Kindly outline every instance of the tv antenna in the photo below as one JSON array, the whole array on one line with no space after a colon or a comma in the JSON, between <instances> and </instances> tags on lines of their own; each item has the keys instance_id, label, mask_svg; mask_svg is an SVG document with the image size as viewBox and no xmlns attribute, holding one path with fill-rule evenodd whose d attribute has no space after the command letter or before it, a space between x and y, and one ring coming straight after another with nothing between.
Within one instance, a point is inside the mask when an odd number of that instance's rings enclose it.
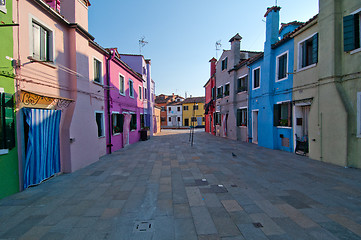
<instances>
[{"instance_id":1,"label":"tv antenna","mask_svg":"<svg viewBox=\"0 0 361 240\"><path fill-rule=\"evenodd\" d=\"M146 44L148 44L147 40L146 42L145 40L145 36L142 36L140 40L139 41L139 50L141 55L142 49Z\"/></svg>"},{"instance_id":2,"label":"tv antenna","mask_svg":"<svg viewBox=\"0 0 361 240\"><path fill-rule=\"evenodd\" d=\"M222 43L221 45L221 40L220 40L215 43L216 51L216 58L218 58L217 54L220 49L221 51Z\"/></svg>"}]
</instances>

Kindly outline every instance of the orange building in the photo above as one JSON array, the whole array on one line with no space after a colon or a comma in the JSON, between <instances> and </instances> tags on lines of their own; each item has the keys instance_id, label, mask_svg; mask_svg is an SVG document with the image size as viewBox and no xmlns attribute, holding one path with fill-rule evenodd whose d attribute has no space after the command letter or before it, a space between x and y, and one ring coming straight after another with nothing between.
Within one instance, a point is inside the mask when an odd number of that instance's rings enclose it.
<instances>
[{"instance_id":1,"label":"orange building","mask_svg":"<svg viewBox=\"0 0 361 240\"><path fill-rule=\"evenodd\" d=\"M178 95L174 95L174 93L171 95L167 95L161 94L157 96L156 97L155 102L155 106L161 108L160 116L161 126L167 126L167 113L166 109L167 105L173 102L178 101L182 101L184 98Z\"/></svg>"}]
</instances>

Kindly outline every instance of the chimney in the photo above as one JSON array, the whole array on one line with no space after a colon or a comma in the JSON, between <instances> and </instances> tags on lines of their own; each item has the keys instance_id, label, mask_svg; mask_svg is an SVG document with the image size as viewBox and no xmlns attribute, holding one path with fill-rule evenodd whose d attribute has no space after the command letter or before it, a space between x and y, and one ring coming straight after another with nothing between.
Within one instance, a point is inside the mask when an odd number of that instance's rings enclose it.
<instances>
[{"instance_id":1,"label":"chimney","mask_svg":"<svg viewBox=\"0 0 361 240\"><path fill-rule=\"evenodd\" d=\"M281 8L282 7L274 6L270 8L267 8L267 12L265 13L264 17L266 17L266 34L265 49L268 48L270 48L272 44L276 43L278 41L279 27L279 12Z\"/></svg>"},{"instance_id":2,"label":"chimney","mask_svg":"<svg viewBox=\"0 0 361 240\"><path fill-rule=\"evenodd\" d=\"M46 0L46 3L52 8L56 11L60 13L60 0Z\"/></svg>"},{"instance_id":3,"label":"chimney","mask_svg":"<svg viewBox=\"0 0 361 240\"><path fill-rule=\"evenodd\" d=\"M217 60L213 57L209 62L211 63L210 66L210 75L211 77L214 73L215 75L216 69L216 64Z\"/></svg>"},{"instance_id":4,"label":"chimney","mask_svg":"<svg viewBox=\"0 0 361 240\"><path fill-rule=\"evenodd\" d=\"M240 42L242 38L239 34L238 32L236 35L229 40L230 43L231 41L231 50L232 58L230 59L230 63L232 67L237 65L239 63L240 59Z\"/></svg>"}]
</instances>

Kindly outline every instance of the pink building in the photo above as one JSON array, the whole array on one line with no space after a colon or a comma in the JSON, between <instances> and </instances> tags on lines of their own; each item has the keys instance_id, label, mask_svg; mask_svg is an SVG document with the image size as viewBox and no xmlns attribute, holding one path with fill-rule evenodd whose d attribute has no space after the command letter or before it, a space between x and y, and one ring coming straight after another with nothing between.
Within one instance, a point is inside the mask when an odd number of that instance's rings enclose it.
<instances>
[{"instance_id":1,"label":"pink building","mask_svg":"<svg viewBox=\"0 0 361 240\"><path fill-rule=\"evenodd\" d=\"M145 80L142 77L142 75L136 72L120 59L122 59L117 50L118 49L108 49L109 55L105 60L107 63L107 70L108 74L107 79L109 88L105 90L105 99L106 105L107 139L107 152L110 153L120 149L128 145L139 141L141 128L145 126L144 110L144 105L146 101L144 98L144 84Z\"/></svg>"}]
</instances>

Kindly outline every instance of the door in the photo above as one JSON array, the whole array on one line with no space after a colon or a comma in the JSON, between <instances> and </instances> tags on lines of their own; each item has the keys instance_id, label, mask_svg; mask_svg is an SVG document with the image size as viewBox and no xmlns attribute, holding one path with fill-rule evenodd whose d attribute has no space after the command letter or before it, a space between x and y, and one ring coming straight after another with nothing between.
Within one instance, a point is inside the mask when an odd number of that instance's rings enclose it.
<instances>
[{"instance_id":1,"label":"door","mask_svg":"<svg viewBox=\"0 0 361 240\"><path fill-rule=\"evenodd\" d=\"M211 134L212 130L212 116L210 113L209 118L209 131Z\"/></svg>"},{"instance_id":2,"label":"door","mask_svg":"<svg viewBox=\"0 0 361 240\"><path fill-rule=\"evenodd\" d=\"M35 185L52 176L60 171L60 162L59 127L61 116L61 110L34 109L28 108L23 108L24 118L25 130L24 134L26 142L25 148L24 170L23 168L24 189L30 186Z\"/></svg>"},{"instance_id":3,"label":"door","mask_svg":"<svg viewBox=\"0 0 361 240\"><path fill-rule=\"evenodd\" d=\"M201 126L202 124L202 117L197 117L197 126Z\"/></svg>"},{"instance_id":4,"label":"door","mask_svg":"<svg viewBox=\"0 0 361 240\"><path fill-rule=\"evenodd\" d=\"M253 110L252 113L252 143L258 144L258 110Z\"/></svg>"},{"instance_id":5,"label":"door","mask_svg":"<svg viewBox=\"0 0 361 240\"><path fill-rule=\"evenodd\" d=\"M131 114L127 113L123 113L124 117L123 130L123 147L125 147L129 145L129 138L130 128Z\"/></svg>"}]
</instances>

